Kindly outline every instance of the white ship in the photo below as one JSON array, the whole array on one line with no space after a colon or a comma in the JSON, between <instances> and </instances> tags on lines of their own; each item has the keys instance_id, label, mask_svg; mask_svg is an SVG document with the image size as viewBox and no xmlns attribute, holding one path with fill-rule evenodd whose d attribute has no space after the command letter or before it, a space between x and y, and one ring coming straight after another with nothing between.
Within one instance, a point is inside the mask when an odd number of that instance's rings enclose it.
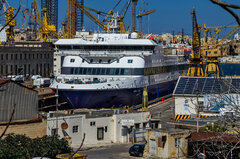
<instances>
[{"instance_id":1,"label":"white ship","mask_svg":"<svg viewBox=\"0 0 240 159\"><path fill-rule=\"evenodd\" d=\"M90 108L117 107L127 105L129 106L141 103L143 88L147 86L148 92L148 99L151 100L172 93L177 79L188 67L186 63L183 59L183 55L166 55L162 46L149 39L139 39L137 33L126 34L108 33L103 34L99 33L96 33L91 40L82 38L80 39L60 39L55 43L56 49L54 60L55 70L56 76L50 88L54 89L58 89L59 95L63 98L74 108ZM117 28L117 25L112 25L112 32L116 32ZM116 20L114 24L118 24ZM181 63L179 59L182 59Z\"/></svg>"},{"instance_id":2,"label":"white ship","mask_svg":"<svg viewBox=\"0 0 240 159\"><path fill-rule=\"evenodd\" d=\"M55 60L61 61L59 63L61 70L61 74L57 75L50 87L54 89L58 89L59 94L74 108L89 108L112 107L117 107L125 105L133 105L141 103L142 99L142 92L144 87L147 86L148 90L149 100L163 96L172 93L176 81L179 75L188 68L185 61L179 62L179 55L165 55L163 47L157 44L153 41L149 39L138 39L137 33L130 34L94 34L92 41L81 39L60 39L54 44L56 45Z\"/></svg>"}]
</instances>

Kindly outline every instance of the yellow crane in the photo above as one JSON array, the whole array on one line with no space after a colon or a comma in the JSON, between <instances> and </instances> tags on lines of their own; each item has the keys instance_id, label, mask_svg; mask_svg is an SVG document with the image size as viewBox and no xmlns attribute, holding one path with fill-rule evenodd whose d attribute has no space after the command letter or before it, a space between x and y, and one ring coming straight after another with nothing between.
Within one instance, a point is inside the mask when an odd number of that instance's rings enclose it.
<instances>
[{"instance_id":1,"label":"yellow crane","mask_svg":"<svg viewBox=\"0 0 240 159\"><path fill-rule=\"evenodd\" d=\"M60 35L64 38L67 38L67 30L66 32L67 28L67 21L63 21L61 22L62 26L62 35Z\"/></svg>"},{"instance_id":2,"label":"yellow crane","mask_svg":"<svg viewBox=\"0 0 240 159\"><path fill-rule=\"evenodd\" d=\"M233 26L228 26L210 27L206 27L205 23L203 28L204 30L204 43L202 49L202 53L204 60L205 58L206 64L205 73L205 77L207 77L210 75L212 75L218 77L220 76L219 62L218 58L227 56L231 53L227 52L224 52L221 47L221 45L225 42L233 35L239 30L240 30L240 26L237 25ZM226 28L229 27L234 27L231 31L224 36L221 40L217 39L219 38L219 33L221 30L221 28ZM210 35L210 40L208 37L209 33Z\"/></svg>"},{"instance_id":3,"label":"yellow crane","mask_svg":"<svg viewBox=\"0 0 240 159\"><path fill-rule=\"evenodd\" d=\"M6 17L5 22L6 24L9 23L7 28L5 29L7 37L7 42L13 42L15 41L14 36L14 28L16 25L16 21L17 20L13 19L14 15L14 11L17 9L10 7L9 6L6 10Z\"/></svg>"},{"instance_id":4,"label":"yellow crane","mask_svg":"<svg viewBox=\"0 0 240 159\"><path fill-rule=\"evenodd\" d=\"M59 36L56 32L55 26L53 25L48 25L47 20L47 10L46 8L42 9L43 14L42 19L41 19L36 0L34 0L34 7L36 10L37 16L34 16L31 12L30 13L28 9L24 10L23 13L25 13L29 15L29 16L35 20L40 24L39 33L39 39L43 41L44 42L50 41L51 39L51 33L58 38L59 38Z\"/></svg>"},{"instance_id":5,"label":"yellow crane","mask_svg":"<svg viewBox=\"0 0 240 159\"><path fill-rule=\"evenodd\" d=\"M137 17L139 20L139 32L142 33L142 17L146 15L148 15L155 12L157 10L154 9L150 11L145 12L143 13L140 7L139 11L139 15L137 15Z\"/></svg>"},{"instance_id":6,"label":"yellow crane","mask_svg":"<svg viewBox=\"0 0 240 159\"><path fill-rule=\"evenodd\" d=\"M198 77L203 77L204 75L203 69L203 65L201 51L200 30L199 32L200 28L200 27L197 22L195 10L195 8L193 8L192 13L192 27L193 31L192 36L192 55L188 64L189 64L189 68L188 71L187 76Z\"/></svg>"},{"instance_id":7,"label":"yellow crane","mask_svg":"<svg viewBox=\"0 0 240 159\"><path fill-rule=\"evenodd\" d=\"M76 2L76 0L68 0L78 8L94 22L101 28L106 31L111 31L111 25L113 25L113 23L111 23L116 17L111 14L111 16L109 24L106 24L100 20L88 11L88 10L96 12L97 14L101 14L105 12L102 12L92 9L89 8ZM119 32L125 32L125 30L123 20L123 16L117 16L117 22L119 26L118 31ZM110 13L108 13L109 14L110 16Z\"/></svg>"}]
</instances>

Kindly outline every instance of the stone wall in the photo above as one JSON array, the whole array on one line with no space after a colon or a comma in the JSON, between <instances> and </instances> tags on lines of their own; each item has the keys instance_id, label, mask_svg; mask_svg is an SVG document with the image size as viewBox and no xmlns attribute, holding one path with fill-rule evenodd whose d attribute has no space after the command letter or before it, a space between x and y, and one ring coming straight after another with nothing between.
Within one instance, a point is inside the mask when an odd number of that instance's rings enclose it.
<instances>
[{"instance_id":1,"label":"stone wall","mask_svg":"<svg viewBox=\"0 0 240 159\"><path fill-rule=\"evenodd\" d=\"M5 137L8 134L15 133L13 134L25 135L31 138L41 137L46 135L46 120L43 119L43 120L32 122L22 122L14 123L11 125L9 127L6 132ZM0 127L0 133L1 135L6 126L6 124L1 124Z\"/></svg>"}]
</instances>

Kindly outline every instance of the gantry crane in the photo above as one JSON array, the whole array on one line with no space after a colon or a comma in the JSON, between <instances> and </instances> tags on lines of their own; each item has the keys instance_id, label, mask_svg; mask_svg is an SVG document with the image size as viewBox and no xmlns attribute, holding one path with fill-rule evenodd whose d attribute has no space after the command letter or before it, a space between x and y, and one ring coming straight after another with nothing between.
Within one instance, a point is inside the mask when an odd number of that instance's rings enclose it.
<instances>
[{"instance_id":1,"label":"gantry crane","mask_svg":"<svg viewBox=\"0 0 240 159\"><path fill-rule=\"evenodd\" d=\"M200 26L198 25L195 12L195 8L193 8L192 13L192 27L193 31L192 36L192 55L188 64L189 64L189 67L188 71L187 76L198 77L203 77L204 75L203 69L203 65L201 51L200 33Z\"/></svg>"},{"instance_id":2,"label":"gantry crane","mask_svg":"<svg viewBox=\"0 0 240 159\"><path fill-rule=\"evenodd\" d=\"M157 10L154 9L150 11L145 12L143 13L140 7L139 11L139 15L137 15L137 17L139 21L139 32L142 33L142 17L146 15L148 15L155 12Z\"/></svg>"},{"instance_id":3,"label":"gantry crane","mask_svg":"<svg viewBox=\"0 0 240 159\"><path fill-rule=\"evenodd\" d=\"M229 52L223 52L222 48L221 50L221 45L225 42L226 42L228 38L229 38L233 35L239 30L240 30L240 26L228 26L210 27L206 27L205 23L203 28L204 30L204 43L202 49L202 55L206 62L205 77L207 77L210 75L212 75L218 77L220 76L219 63L218 57L224 57L229 55ZM235 27L235 28L231 30L227 35L220 40L218 39L221 28L226 28L229 27ZM211 38L209 40L208 38L208 34L211 34Z\"/></svg>"},{"instance_id":4,"label":"gantry crane","mask_svg":"<svg viewBox=\"0 0 240 159\"><path fill-rule=\"evenodd\" d=\"M44 42L50 41L51 37L51 33L58 38L59 38L59 36L56 32L55 26L53 25L48 25L47 20L47 10L46 8L42 9L43 14L42 19L41 19L36 0L34 0L34 7L36 10L37 16L34 15L27 9L22 12L25 13L32 17L35 20L40 24L39 33L39 39L43 41Z\"/></svg>"}]
</instances>

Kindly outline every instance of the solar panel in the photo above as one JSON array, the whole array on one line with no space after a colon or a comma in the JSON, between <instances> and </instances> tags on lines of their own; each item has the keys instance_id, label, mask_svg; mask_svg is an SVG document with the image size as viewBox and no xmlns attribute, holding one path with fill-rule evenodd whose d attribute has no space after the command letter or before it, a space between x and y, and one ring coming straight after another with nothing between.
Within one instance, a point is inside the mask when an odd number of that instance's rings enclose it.
<instances>
[{"instance_id":1,"label":"solar panel","mask_svg":"<svg viewBox=\"0 0 240 159\"><path fill-rule=\"evenodd\" d=\"M203 94L210 94L229 93L240 93L240 78L222 78L204 77L180 77L177 84L175 89L174 94L198 94L196 93Z\"/></svg>"}]
</instances>

